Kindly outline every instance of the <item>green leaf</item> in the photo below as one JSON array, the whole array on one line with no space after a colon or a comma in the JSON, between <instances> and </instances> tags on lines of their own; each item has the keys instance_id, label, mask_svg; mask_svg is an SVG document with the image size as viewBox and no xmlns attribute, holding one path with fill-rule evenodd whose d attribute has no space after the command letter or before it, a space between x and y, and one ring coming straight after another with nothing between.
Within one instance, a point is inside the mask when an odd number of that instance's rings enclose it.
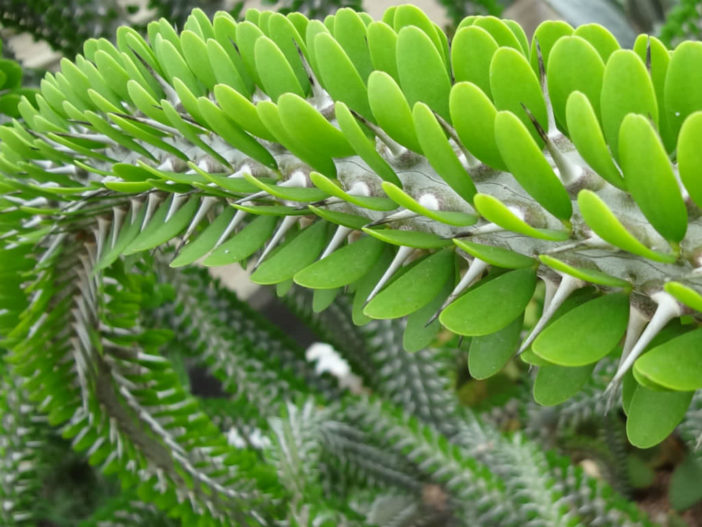
<instances>
[{"instance_id":1,"label":"green leaf","mask_svg":"<svg viewBox=\"0 0 702 527\"><path fill-rule=\"evenodd\" d=\"M619 135L619 147L621 167L628 190L650 223L666 240L680 242L685 235L687 228L687 213L670 160L655 130L644 116L633 114L626 116L622 122Z\"/></svg>"},{"instance_id":2,"label":"green leaf","mask_svg":"<svg viewBox=\"0 0 702 527\"><path fill-rule=\"evenodd\" d=\"M471 203L476 192L475 186L470 176L454 152L442 127L437 120L432 111L426 104L419 102L414 105L413 112L413 118L418 140L425 155L432 166L436 171L453 190L466 201Z\"/></svg>"},{"instance_id":3,"label":"green leaf","mask_svg":"<svg viewBox=\"0 0 702 527\"><path fill-rule=\"evenodd\" d=\"M546 406L554 406L566 401L576 394L589 379L595 366L594 364L580 367L565 367L553 365L548 365L540 366L534 381L533 390L534 399L540 404Z\"/></svg>"},{"instance_id":4,"label":"green leaf","mask_svg":"<svg viewBox=\"0 0 702 527\"><path fill-rule=\"evenodd\" d=\"M475 224L478 220L477 215L462 212L452 211L433 210L425 207L412 197L397 186L388 182L383 182L382 187L388 196L400 206L434 220L445 224L457 226L470 226Z\"/></svg>"},{"instance_id":5,"label":"green leaf","mask_svg":"<svg viewBox=\"0 0 702 527\"><path fill-rule=\"evenodd\" d=\"M593 23L580 25L575 31L574 35L582 38L588 41L598 52L605 63L615 51L619 50L620 46L616 39L606 28L599 24Z\"/></svg>"},{"instance_id":6,"label":"green leaf","mask_svg":"<svg viewBox=\"0 0 702 527\"><path fill-rule=\"evenodd\" d=\"M190 69L180 52L170 41L165 39L158 35L153 45L156 56L167 78L172 83L176 77L181 80L194 95L198 96L204 94L204 90L199 81Z\"/></svg>"},{"instance_id":7,"label":"green leaf","mask_svg":"<svg viewBox=\"0 0 702 527\"><path fill-rule=\"evenodd\" d=\"M697 329L672 339L652 349L635 361L635 374L646 377L651 382L671 390L682 391L692 391L702 388L702 329Z\"/></svg>"},{"instance_id":8,"label":"green leaf","mask_svg":"<svg viewBox=\"0 0 702 527\"><path fill-rule=\"evenodd\" d=\"M238 262L247 258L257 251L269 239L273 232L278 221L277 217L270 215L262 215L257 217L239 232L212 252L202 263L206 266L220 266Z\"/></svg>"},{"instance_id":9,"label":"green leaf","mask_svg":"<svg viewBox=\"0 0 702 527\"><path fill-rule=\"evenodd\" d=\"M256 84L261 85L261 81L258 75L255 57L255 47L256 41L264 35L260 28L247 20L236 25L236 46L240 54L243 63L247 71L248 76L252 78Z\"/></svg>"},{"instance_id":10,"label":"green leaf","mask_svg":"<svg viewBox=\"0 0 702 527\"><path fill-rule=\"evenodd\" d=\"M634 446L644 449L653 447L668 437L683 418L688 408L694 392L676 392L654 391L639 385L634 393L628 408L626 429L629 440Z\"/></svg>"},{"instance_id":11,"label":"green leaf","mask_svg":"<svg viewBox=\"0 0 702 527\"><path fill-rule=\"evenodd\" d=\"M212 66L217 82L224 85L229 86L247 98L251 97L253 86L253 81L250 81L244 65L240 57L236 55L237 62L242 62L238 67L232 59L232 54L228 53L220 43L214 40L210 39L207 43L208 60Z\"/></svg>"},{"instance_id":12,"label":"green leaf","mask_svg":"<svg viewBox=\"0 0 702 527\"><path fill-rule=\"evenodd\" d=\"M285 56L271 39L264 35L256 40L254 51L254 58L256 62L257 72L262 84L264 91L271 97L274 102L278 101L279 97L286 93L296 94L302 97L305 95L303 89Z\"/></svg>"},{"instance_id":13,"label":"green leaf","mask_svg":"<svg viewBox=\"0 0 702 527\"><path fill-rule=\"evenodd\" d=\"M362 80L366 80L373 68L368 47L366 26L358 14L350 8L340 8L334 16L334 26L333 33L334 37L344 50L360 75Z\"/></svg>"},{"instance_id":14,"label":"green leaf","mask_svg":"<svg viewBox=\"0 0 702 527\"><path fill-rule=\"evenodd\" d=\"M509 169L522 187L548 211L559 219L568 220L572 214L572 206L570 198L564 186L547 161L538 144L534 141L527 128L515 115L507 111L499 111L495 119L495 139L502 158Z\"/></svg>"},{"instance_id":15,"label":"green leaf","mask_svg":"<svg viewBox=\"0 0 702 527\"><path fill-rule=\"evenodd\" d=\"M311 205L307 205L309 210L321 218L332 223L345 226L359 231L363 226L368 225L369 219L365 217L329 209L319 208Z\"/></svg>"},{"instance_id":16,"label":"green leaf","mask_svg":"<svg viewBox=\"0 0 702 527\"><path fill-rule=\"evenodd\" d=\"M462 81L471 82L489 97L491 93L490 84L490 66L494 53L498 50L498 45L494 38L484 29L476 26L470 26L458 30L454 37L451 48L451 60L456 84ZM471 109L467 105L466 110Z\"/></svg>"},{"instance_id":17,"label":"green leaf","mask_svg":"<svg viewBox=\"0 0 702 527\"><path fill-rule=\"evenodd\" d=\"M233 121L229 119L225 113L210 100L204 97L199 97L198 102L199 110L213 131L219 135L230 144L242 152L271 168L278 168L275 160L268 150L252 137L245 132Z\"/></svg>"},{"instance_id":18,"label":"green leaf","mask_svg":"<svg viewBox=\"0 0 702 527\"><path fill-rule=\"evenodd\" d=\"M573 309L561 317L539 334L532 345L532 350L539 356L549 362L561 366L577 367L595 363L614 349L626 331L629 313L628 295L617 293L604 295Z\"/></svg>"},{"instance_id":19,"label":"green leaf","mask_svg":"<svg viewBox=\"0 0 702 527\"><path fill-rule=\"evenodd\" d=\"M328 198L328 194L314 187L294 187L271 184L265 182L248 173L242 173L243 178L259 189L266 191L269 194L280 199L305 203L311 202L315 202Z\"/></svg>"},{"instance_id":20,"label":"green leaf","mask_svg":"<svg viewBox=\"0 0 702 527\"><path fill-rule=\"evenodd\" d=\"M503 268L515 269L534 266L536 262L533 258L521 254L501 247L480 244L461 239L453 239L455 245L467 253L491 265Z\"/></svg>"},{"instance_id":21,"label":"green leaf","mask_svg":"<svg viewBox=\"0 0 702 527\"><path fill-rule=\"evenodd\" d=\"M534 72L538 77L539 73L538 55L536 47L537 41L541 52L544 66L546 69L549 63L551 48L563 37L572 35L574 31L572 27L568 23L558 20L547 20L539 24L534 33L531 44L530 51L530 64Z\"/></svg>"},{"instance_id":22,"label":"green leaf","mask_svg":"<svg viewBox=\"0 0 702 527\"><path fill-rule=\"evenodd\" d=\"M294 72L298 82L305 93L309 93L310 89L310 84L308 76L303 65L299 50L301 51L306 60L309 55L307 49L305 41L292 22L286 17L279 13L274 13L268 21L267 34L273 40L284 55L288 63Z\"/></svg>"},{"instance_id":23,"label":"green leaf","mask_svg":"<svg viewBox=\"0 0 702 527\"><path fill-rule=\"evenodd\" d=\"M498 373L515 353L519 347L523 322L522 317L517 317L514 321L499 331L488 335L472 337L468 355L468 366L471 376L476 379L486 379Z\"/></svg>"},{"instance_id":24,"label":"green leaf","mask_svg":"<svg viewBox=\"0 0 702 527\"><path fill-rule=\"evenodd\" d=\"M368 119L373 119L367 96L366 85L350 59L338 42L329 33L319 33L314 38L312 50L321 79L320 79L323 86L334 100L346 103L349 107Z\"/></svg>"},{"instance_id":25,"label":"green leaf","mask_svg":"<svg viewBox=\"0 0 702 527\"><path fill-rule=\"evenodd\" d=\"M210 62L206 43L202 38L192 31L186 30L181 33L181 44L183 51L183 55L188 66L195 75L205 86L209 91L216 84L217 80Z\"/></svg>"},{"instance_id":26,"label":"green leaf","mask_svg":"<svg viewBox=\"0 0 702 527\"><path fill-rule=\"evenodd\" d=\"M666 109L665 96L665 86L668 68L670 62L671 54L667 47L656 37L642 34L637 37L633 49L644 62L649 61L648 67L656 95L657 104L659 109L659 130L667 151L671 153L675 150L677 130L673 130L670 120L670 116Z\"/></svg>"},{"instance_id":27,"label":"green leaf","mask_svg":"<svg viewBox=\"0 0 702 527\"><path fill-rule=\"evenodd\" d=\"M371 22L367 29L368 46L372 63L374 70L385 72L391 76L394 80L399 82L399 75L397 70L396 51L397 35L391 26L381 21ZM370 92L370 79L369 81L369 94Z\"/></svg>"},{"instance_id":28,"label":"green leaf","mask_svg":"<svg viewBox=\"0 0 702 527\"><path fill-rule=\"evenodd\" d=\"M492 96L497 110L504 110L520 119L529 133L540 148L543 142L523 107L527 108L544 130L548 129L548 117L545 102L540 83L523 54L511 48L500 48L495 52L490 68L490 81Z\"/></svg>"},{"instance_id":29,"label":"green leaf","mask_svg":"<svg viewBox=\"0 0 702 527\"><path fill-rule=\"evenodd\" d=\"M338 249L323 259L304 268L296 273L293 278L296 283L304 287L316 289L333 289L351 284L366 275L374 265L382 253L384 244L369 235L355 242Z\"/></svg>"},{"instance_id":30,"label":"green leaf","mask_svg":"<svg viewBox=\"0 0 702 527\"><path fill-rule=\"evenodd\" d=\"M218 11L214 17L214 24L215 40L211 39L207 40L209 58L219 82L230 84L248 97L254 89L254 81L248 73L243 60L234 45L237 40L237 23L229 14L223 11ZM222 78L226 75L234 75L237 79L237 83L227 82ZM219 61L214 59L213 52L214 47L218 48L216 54L224 60ZM225 69L220 77L219 68ZM240 90L240 83L243 84ZM215 63L218 67L214 67Z\"/></svg>"},{"instance_id":31,"label":"green leaf","mask_svg":"<svg viewBox=\"0 0 702 527\"><path fill-rule=\"evenodd\" d=\"M341 158L353 155L354 151L340 130L334 126L303 98L292 93L285 93L278 99L278 108L281 121L287 132L311 150L319 149L328 156Z\"/></svg>"},{"instance_id":32,"label":"green leaf","mask_svg":"<svg viewBox=\"0 0 702 527\"><path fill-rule=\"evenodd\" d=\"M601 89L604 70L604 63L595 49L586 41L579 37L563 37L555 44L550 55L547 71L548 91L551 101L556 121L565 129L567 124L566 113L566 102L572 92L578 91L584 94L592 104L596 115L599 115Z\"/></svg>"},{"instance_id":33,"label":"green leaf","mask_svg":"<svg viewBox=\"0 0 702 527\"><path fill-rule=\"evenodd\" d=\"M175 194L172 199L163 203L153 216L144 230L124 249L123 254L127 255L154 248L165 243L180 234L189 224L198 209L200 202L200 198L196 196L192 197L184 204L166 221L167 214L171 206L172 200L176 198Z\"/></svg>"},{"instance_id":34,"label":"green leaf","mask_svg":"<svg viewBox=\"0 0 702 527\"><path fill-rule=\"evenodd\" d=\"M331 305L341 291L341 289L317 289L313 291L313 298L312 309L314 313L319 313L321 312Z\"/></svg>"},{"instance_id":35,"label":"green leaf","mask_svg":"<svg viewBox=\"0 0 702 527\"><path fill-rule=\"evenodd\" d=\"M683 462L679 464L674 471L670 482L669 493L669 498L673 508L680 511L690 508L702 499L702 485L698 485L702 478L702 466L699 461L699 457L693 453L689 453Z\"/></svg>"},{"instance_id":36,"label":"green leaf","mask_svg":"<svg viewBox=\"0 0 702 527\"><path fill-rule=\"evenodd\" d=\"M489 97L476 85L468 82L461 82L454 85L451 91L449 99L449 106L453 125L460 140L470 153L483 162L498 170L508 170L501 156L495 140L494 123L497 111Z\"/></svg>"},{"instance_id":37,"label":"green leaf","mask_svg":"<svg viewBox=\"0 0 702 527\"><path fill-rule=\"evenodd\" d=\"M702 150L699 146L702 135L702 111L691 114L685 121L680 129L677 146L677 154L678 166L680 177L692 200L696 203L698 207L702 206Z\"/></svg>"},{"instance_id":38,"label":"green leaf","mask_svg":"<svg viewBox=\"0 0 702 527\"><path fill-rule=\"evenodd\" d=\"M542 263L560 272L590 283L615 288L623 288L626 290L630 290L632 286L630 282L610 275L603 272L598 269L584 268L575 267L565 262L546 255L540 255L539 258Z\"/></svg>"},{"instance_id":39,"label":"green leaf","mask_svg":"<svg viewBox=\"0 0 702 527\"><path fill-rule=\"evenodd\" d=\"M534 270L529 268L510 271L485 283L480 282L472 289L448 306L440 315L440 321L444 327L459 335L474 336L487 335L503 329L521 315L532 296L536 285L536 274Z\"/></svg>"},{"instance_id":40,"label":"green leaf","mask_svg":"<svg viewBox=\"0 0 702 527\"><path fill-rule=\"evenodd\" d=\"M318 221L297 234L297 235L273 252L258 268L251 276L252 282L260 284L276 284L291 279L296 273L310 264L318 257L328 240L327 229L328 224L322 221Z\"/></svg>"},{"instance_id":41,"label":"green leaf","mask_svg":"<svg viewBox=\"0 0 702 527\"><path fill-rule=\"evenodd\" d=\"M677 137L679 130L689 115L702 109L702 92L699 88L702 82L702 43L689 41L680 44L673 52L667 69L664 88L665 114L666 112L671 128L671 133L673 138Z\"/></svg>"},{"instance_id":42,"label":"green leaf","mask_svg":"<svg viewBox=\"0 0 702 527\"><path fill-rule=\"evenodd\" d=\"M628 50L618 50L612 54L606 64L603 79L601 98L602 125L605 137L615 157L619 160L619 130L623 120L629 113L638 113L652 119L657 127L658 119L658 109L655 93L652 82L644 64L635 52Z\"/></svg>"},{"instance_id":43,"label":"green leaf","mask_svg":"<svg viewBox=\"0 0 702 527\"><path fill-rule=\"evenodd\" d=\"M416 311L434 299L443 288L446 281L452 277L454 266L454 251L448 247L425 258L379 292L367 305L364 310L364 315L377 319L391 319L406 316Z\"/></svg>"},{"instance_id":44,"label":"green leaf","mask_svg":"<svg viewBox=\"0 0 702 527\"><path fill-rule=\"evenodd\" d=\"M542 239L553 241L563 241L569 238L569 232L546 229L538 229L531 226L521 219L504 204L495 197L485 194L478 193L474 199L474 205L479 213L487 220L505 229L525 235L533 238Z\"/></svg>"},{"instance_id":45,"label":"green leaf","mask_svg":"<svg viewBox=\"0 0 702 527\"><path fill-rule=\"evenodd\" d=\"M363 130L346 105L342 102L338 101L335 105L335 115L340 128L345 138L354 150L369 166L375 173L385 181L391 182L399 185L401 183L398 177L392 168L384 158L377 152L374 140L367 137Z\"/></svg>"},{"instance_id":46,"label":"green leaf","mask_svg":"<svg viewBox=\"0 0 702 527\"><path fill-rule=\"evenodd\" d=\"M262 122L258 114L256 107L248 98L238 91L225 84L219 84L214 87L214 94L217 102L225 113L238 125L248 132L263 139L275 142L275 138Z\"/></svg>"},{"instance_id":47,"label":"green leaf","mask_svg":"<svg viewBox=\"0 0 702 527\"><path fill-rule=\"evenodd\" d=\"M664 290L673 296L680 302L697 311L702 312L702 295L693 289L678 282L673 281L665 283Z\"/></svg>"},{"instance_id":48,"label":"green leaf","mask_svg":"<svg viewBox=\"0 0 702 527\"><path fill-rule=\"evenodd\" d=\"M451 84L446 65L432 40L419 28L412 26L401 28L398 34L397 49L397 62L400 85L407 98L408 102L412 106L421 101L444 118L449 119L448 97L451 89Z\"/></svg>"},{"instance_id":49,"label":"green leaf","mask_svg":"<svg viewBox=\"0 0 702 527\"><path fill-rule=\"evenodd\" d=\"M386 243L401 246L405 246L428 250L441 248L450 244L450 240L442 238L435 234L429 232L405 230L381 229L367 228L365 227L361 230Z\"/></svg>"},{"instance_id":50,"label":"green leaf","mask_svg":"<svg viewBox=\"0 0 702 527\"><path fill-rule=\"evenodd\" d=\"M500 47L509 47L521 53L525 52L516 36L505 22L494 16L479 16L474 20L473 25L484 29L493 37Z\"/></svg>"},{"instance_id":51,"label":"green leaf","mask_svg":"<svg viewBox=\"0 0 702 527\"><path fill-rule=\"evenodd\" d=\"M566 121L570 137L582 157L601 177L613 185L621 189L625 187L623 178L613 161L598 120L597 115L590 101L585 94L575 91L569 96L566 105Z\"/></svg>"},{"instance_id":52,"label":"green leaf","mask_svg":"<svg viewBox=\"0 0 702 527\"><path fill-rule=\"evenodd\" d=\"M613 245L631 253L656 261L667 263L673 263L677 258L673 255L668 255L651 250L634 237L621 223L615 215L598 195L589 190L585 189L578 194L578 205L583 218L588 225L600 238Z\"/></svg>"},{"instance_id":53,"label":"green leaf","mask_svg":"<svg viewBox=\"0 0 702 527\"><path fill-rule=\"evenodd\" d=\"M437 31L433 23L426 14L418 6L408 4L398 6L394 13L393 20L394 31L398 32L403 28L409 26L415 26L425 33L431 40L434 44L437 50L441 52L442 48L442 43Z\"/></svg>"},{"instance_id":54,"label":"green leaf","mask_svg":"<svg viewBox=\"0 0 702 527\"><path fill-rule=\"evenodd\" d=\"M445 283L443 289L427 304L407 317L407 321L403 335L402 348L409 353L413 353L424 349L431 345L435 340L441 329L438 319L434 319L431 323L427 324L432 317L441 307L443 303L450 293L455 283L451 280Z\"/></svg>"},{"instance_id":55,"label":"green leaf","mask_svg":"<svg viewBox=\"0 0 702 527\"><path fill-rule=\"evenodd\" d=\"M525 31L522 27L517 21L509 19L503 19L503 21L514 35L519 43L521 49L526 56L528 56L530 49L528 39Z\"/></svg>"},{"instance_id":56,"label":"green leaf","mask_svg":"<svg viewBox=\"0 0 702 527\"><path fill-rule=\"evenodd\" d=\"M345 201L363 208L380 211L389 211L397 208L397 204L388 198L372 196L361 196L349 194L342 189L335 182L328 178L317 172L310 172L310 179L315 186L327 193L331 195L342 199Z\"/></svg>"},{"instance_id":57,"label":"green leaf","mask_svg":"<svg viewBox=\"0 0 702 527\"><path fill-rule=\"evenodd\" d=\"M176 268L191 264L209 252L215 245L231 221L235 213L235 209L227 207L223 212L218 215L216 219L203 230L197 238L184 247L176 257L170 262L170 267Z\"/></svg>"},{"instance_id":58,"label":"green leaf","mask_svg":"<svg viewBox=\"0 0 702 527\"><path fill-rule=\"evenodd\" d=\"M355 283L355 287L352 308L352 319L354 324L358 326L364 325L372 320L363 313L367 298L377 283L381 278L393 260L394 255L387 245L384 245L381 255L369 272L365 274L362 278Z\"/></svg>"},{"instance_id":59,"label":"green leaf","mask_svg":"<svg viewBox=\"0 0 702 527\"><path fill-rule=\"evenodd\" d=\"M421 148L416 135L411 109L401 88L389 74L379 71L375 71L368 77L368 100L374 116L381 128L393 139L402 145L416 152L421 152Z\"/></svg>"}]
</instances>

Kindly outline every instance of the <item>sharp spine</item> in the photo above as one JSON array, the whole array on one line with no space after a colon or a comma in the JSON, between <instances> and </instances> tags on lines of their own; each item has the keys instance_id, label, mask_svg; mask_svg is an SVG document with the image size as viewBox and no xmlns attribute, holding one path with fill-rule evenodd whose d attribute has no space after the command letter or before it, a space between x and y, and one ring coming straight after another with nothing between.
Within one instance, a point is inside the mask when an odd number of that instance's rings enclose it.
<instances>
[{"instance_id":1,"label":"sharp spine","mask_svg":"<svg viewBox=\"0 0 702 527\"><path fill-rule=\"evenodd\" d=\"M414 248L406 246L401 246L387 269L380 279L376 284L366 299L365 304L369 303L392 276L414 251Z\"/></svg>"},{"instance_id":2,"label":"sharp spine","mask_svg":"<svg viewBox=\"0 0 702 527\"><path fill-rule=\"evenodd\" d=\"M635 343L620 364L608 390L614 385L618 384L624 375L631 367L647 346L669 321L682 315L683 309L676 299L666 292L661 291L651 294L651 299L655 301L658 305L653 316Z\"/></svg>"},{"instance_id":3,"label":"sharp spine","mask_svg":"<svg viewBox=\"0 0 702 527\"><path fill-rule=\"evenodd\" d=\"M429 326L432 323L440 316L440 313L478 279L487 268L488 264L484 261L478 258L474 258L470 264L467 270L461 279L441 306L432 316L425 325L425 327Z\"/></svg>"},{"instance_id":4,"label":"sharp spine","mask_svg":"<svg viewBox=\"0 0 702 527\"><path fill-rule=\"evenodd\" d=\"M574 291L584 286L586 283L569 275L562 275L562 279L556 288L550 288L553 292L552 297L544 300L544 308L541 316L531 332L521 345L517 354L523 353L531 344L541 332L557 310ZM549 283L547 280L547 289Z\"/></svg>"},{"instance_id":5,"label":"sharp spine","mask_svg":"<svg viewBox=\"0 0 702 527\"><path fill-rule=\"evenodd\" d=\"M283 220L271 239L270 241L264 249L261 255L257 261L253 269L256 270L263 262L270 252L278 243L289 229L296 223L298 218L295 216L286 216Z\"/></svg>"},{"instance_id":6,"label":"sharp spine","mask_svg":"<svg viewBox=\"0 0 702 527\"><path fill-rule=\"evenodd\" d=\"M319 259L323 259L329 255L341 245L348 235L353 229L350 228L343 225L339 225L336 230L330 242L324 250L322 254Z\"/></svg>"}]
</instances>

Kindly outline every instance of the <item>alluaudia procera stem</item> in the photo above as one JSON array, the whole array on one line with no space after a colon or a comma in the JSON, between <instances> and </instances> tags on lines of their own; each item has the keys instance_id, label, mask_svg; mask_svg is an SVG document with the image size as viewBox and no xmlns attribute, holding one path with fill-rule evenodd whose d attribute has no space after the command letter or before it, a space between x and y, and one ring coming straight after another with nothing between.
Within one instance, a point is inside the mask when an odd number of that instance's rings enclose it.
<instances>
[{"instance_id":1,"label":"alluaudia procera stem","mask_svg":"<svg viewBox=\"0 0 702 527\"><path fill-rule=\"evenodd\" d=\"M257 254L252 280L284 288L293 282L314 289L318 307L327 306L342 287L354 291L354 321L408 317L404 346L410 351L428 345L441 327L471 339L471 373L480 378L496 373L518 350L522 359L538 367L533 395L546 405L570 398L589 377L597 361L610 354L622 356L610 389L614 394L621 382L630 440L643 448L664 439L682 418L695 390L702 388L702 276L702 149L702 89L696 72L702 71L702 43L685 42L671 52L654 37L640 35L633 50L621 49L612 35L597 24L573 28L562 22L544 22L530 43L516 22L489 17L467 17L451 40L415 6L390 8L380 21L344 8L323 22L250 9L241 23L220 12L211 20L195 9L180 34L163 20L149 24L147 40L128 27L118 29L116 47L105 40L89 40L75 61L63 60L59 73L46 75L35 101L21 100L22 119L0 129L2 208L2 268L25 271L26 282L2 284L2 330L16 347L45 326L40 311L52 294L46 278L72 246L85 249L83 272L97 276L120 260L178 239L173 268L200 262L207 267L245 261ZM547 284L543 315L530 334L523 335L523 315L540 279Z\"/></svg>"}]
</instances>

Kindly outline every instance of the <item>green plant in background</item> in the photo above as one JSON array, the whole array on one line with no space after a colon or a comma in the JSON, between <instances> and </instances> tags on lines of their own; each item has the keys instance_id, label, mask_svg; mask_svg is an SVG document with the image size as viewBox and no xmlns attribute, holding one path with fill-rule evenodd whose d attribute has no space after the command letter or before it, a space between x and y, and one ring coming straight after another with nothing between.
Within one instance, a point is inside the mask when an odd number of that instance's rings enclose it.
<instances>
[{"instance_id":1,"label":"green plant in background","mask_svg":"<svg viewBox=\"0 0 702 527\"><path fill-rule=\"evenodd\" d=\"M660 31L660 38L668 46L686 39L690 39L699 40L701 30L700 25L702 14L700 11L701 5L699 0L682 0L670 10L663 26Z\"/></svg>"},{"instance_id":2,"label":"green plant in background","mask_svg":"<svg viewBox=\"0 0 702 527\"><path fill-rule=\"evenodd\" d=\"M33 103L37 90L23 86L23 72L22 68L16 61L6 58L0 58L0 120L6 121L11 118L16 118L20 117L17 107L22 97ZM2 42L0 42L0 52L2 49Z\"/></svg>"},{"instance_id":3,"label":"green plant in background","mask_svg":"<svg viewBox=\"0 0 702 527\"><path fill-rule=\"evenodd\" d=\"M693 452L700 437L699 389L702 385L700 240L702 97L692 72L702 68L702 44L687 42L671 53L656 37L641 36L627 51L601 26L545 22L530 43L517 23L488 16L463 19L452 41L415 6L388 9L381 22L346 8L320 22L301 15L248 10L242 23L222 11L211 18L195 9L179 33L162 19L147 26L148 41L128 26L118 29L116 43L90 39L74 63L63 59L59 73L47 74L34 101L25 98L16 106L22 119L0 128L0 302L0 333L10 367L1 403L13 434L41 439L4 445L3 464L36 458L36 444L57 431L107 475L114 474L128 491L109 500L92 520L168 516L188 525L433 525L650 525L637 508L557 455L543 452L522 433L505 436L460 405L447 386L456 346L432 349L438 338L462 339L473 379L495 377L509 363L534 365L533 399L554 409L558 437L568 438L570 423L603 416L607 452L629 468L619 469L622 493L642 478L617 428L620 404L626 416L626 435L636 447L653 448L677 427ZM302 350L268 328L230 294L213 284L206 272L180 269L199 261L205 266L252 262L254 282L276 286L342 353L372 396L352 395L314 372ZM37 488L37 471L17 471L28 483L3 487L6 522L32 521L35 514L19 490ZM231 396L225 405L200 396L189 386L188 365L204 365ZM677 478L683 482L696 474L695 454ZM243 447L234 448L221 426L236 430ZM517 405L526 416L539 414L522 396Z\"/></svg>"}]
</instances>

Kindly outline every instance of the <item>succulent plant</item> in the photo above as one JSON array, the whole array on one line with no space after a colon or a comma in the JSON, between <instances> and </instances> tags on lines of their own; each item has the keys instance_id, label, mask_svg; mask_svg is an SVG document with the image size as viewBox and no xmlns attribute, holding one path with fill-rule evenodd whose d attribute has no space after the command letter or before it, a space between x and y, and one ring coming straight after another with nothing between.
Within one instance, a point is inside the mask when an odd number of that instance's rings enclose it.
<instances>
[{"instance_id":1,"label":"succulent plant","mask_svg":"<svg viewBox=\"0 0 702 527\"><path fill-rule=\"evenodd\" d=\"M222 11L211 20L200 10L193 11L180 34L164 20L148 25L148 40L127 26L118 29L116 46L105 40L87 40L82 54L45 77L34 102L24 98L17 106L22 119L0 128L0 277L0 330L16 371L27 378L30 394L54 425L68 423L65 434L86 445L133 413L155 432L145 444L134 438L122 448L144 450L142 482L127 478L133 468L105 440L91 446L90 457L125 475L125 483L139 484L139 495L156 501L154 483L187 522L209 506L243 525L261 520L236 508L244 503L262 505L279 484L271 470L252 471L256 454L227 452L214 466L205 464L207 453L223 446L214 426L183 389L166 389L175 373L155 351L167 337L139 325L135 305L157 304L161 293L149 280L129 273L130 267L149 265L142 255L158 247L172 247L171 268L253 261L253 282L276 285L281 295L294 283L314 291L315 310L327 308L343 288L353 291L353 322L407 318L402 342L408 354L426 348L443 328L468 340L471 375L481 379L497 373L515 353L535 367L534 398L543 405L559 404L577 393L603 358L619 360L607 389L610 406L622 401L631 443L649 448L666 438L681 421L702 381L702 280L702 155L697 145L702 135L702 43L685 42L671 52L655 37L640 35L633 50L620 49L615 38L601 26L544 22L529 43L519 24L489 16L466 17L451 40L415 6L390 7L380 22L346 8L320 22L301 15L249 10L241 23ZM174 434L149 417L153 397L190 410L205 431L198 437ZM523 324L539 282L546 284L542 311L533 329ZM348 418L384 435L373 414L351 409ZM224 465L241 469L248 477L222 483L216 476ZM138 374L154 385L152 395L129 391ZM444 461L464 464L463 453L448 448ZM185 494L166 485L169 477L192 489ZM502 487L487 478L484 482L496 497ZM169 448L177 455L177 464L165 464ZM279 500L262 509L275 517ZM284 448L272 457L284 464ZM101 407L118 415L106 420ZM104 389L114 379L119 390ZM207 331L200 338L220 338Z\"/></svg>"}]
</instances>

